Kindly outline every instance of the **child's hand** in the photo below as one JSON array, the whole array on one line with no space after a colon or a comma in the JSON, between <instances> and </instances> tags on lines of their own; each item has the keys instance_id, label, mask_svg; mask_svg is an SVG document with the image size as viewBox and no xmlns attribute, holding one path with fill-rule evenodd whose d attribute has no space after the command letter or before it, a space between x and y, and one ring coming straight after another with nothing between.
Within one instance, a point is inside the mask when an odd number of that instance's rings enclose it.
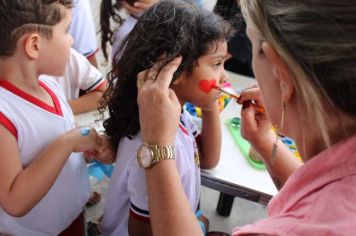
<instances>
[{"instance_id":1,"label":"child's hand","mask_svg":"<svg viewBox=\"0 0 356 236\"><path fill-rule=\"evenodd\" d=\"M99 136L100 142L100 144L99 149L93 152L85 152L84 156L85 156L86 161L89 162L95 159L96 160L105 164L110 164L116 161L116 156L107 137L108 136L102 135Z\"/></svg>"},{"instance_id":2,"label":"child's hand","mask_svg":"<svg viewBox=\"0 0 356 236\"><path fill-rule=\"evenodd\" d=\"M200 215L198 218L198 220L204 224L205 228L205 232L208 232L209 230L209 222L208 217L207 219L204 215Z\"/></svg>"},{"instance_id":3,"label":"child's hand","mask_svg":"<svg viewBox=\"0 0 356 236\"><path fill-rule=\"evenodd\" d=\"M65 135L67 139L68 145L72 145L72 151L75 152L94 152L97 150L99 150L101 141L99 136L97 132L94 128L90 127L79 127L81 128L74 129L65 133Z\"/></svg>"}]
</instances>

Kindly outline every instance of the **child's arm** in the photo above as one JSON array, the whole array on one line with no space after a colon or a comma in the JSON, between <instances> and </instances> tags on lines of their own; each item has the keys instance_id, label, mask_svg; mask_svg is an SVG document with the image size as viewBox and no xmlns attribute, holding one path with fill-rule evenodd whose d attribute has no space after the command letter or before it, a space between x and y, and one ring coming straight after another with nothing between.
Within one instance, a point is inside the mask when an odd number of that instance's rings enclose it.
<instances>
[{"instance_id":1,"label":"child's arm","mask_svg":"<svg viewBox=\"0 0 356 236\"><path fill-rule=\"evenodd\" d=\"M27 166L22 166L21 162L16 138L7 130L4 126L0 125L0 159L1 163L0 168L0 207L6 211L10 215L17 217L25 215L41 200L50 189L63 167L69 156L72 152L95 151L99 146L98 136L95 130L92 128L87 136L82 135L80 129L69 131L61 135L51 143Z\"/></svg>"},{"instance_id":2,"label":"child's arm","mask_svg":"<svg viewBox=\"0 0 356 236\"><path fill-rule=\"evenodd\" d=\"M130 216L129 218L128 227L128 231L130 236L152 236L152 232L150 223L149 222L145 222L138 220L133 217Z\"/></svg>"},{"instance_id":3,"label":"child's arm","mask_svg":"<svg viewBox=\"0 0 356 236\"><path fill-rule=\"evenodd\" d=\"M86 112L94 110L98 108L99 102L101 98L107 87L105 82L105 84L99 88L95 90L91 91L89 91L85 94L75 99L69 100L68 102L72 110L74 115L77 114Z\"/></svg>"},{"instance_id":4,"label":"child's arm","mask_svg":"<svg viewBox=\"0 0 356 236\"><path fill-rule=\"evenodd\" d=\"M211 109L202 109L202 128L199 140L198 139L198 144L200 156L200 164L201 168L206 169L210 169L215 167L218 163L220 158L221 144L221 134L220 119L219 110L217 102Z\"/></svg>"},{"instance_id":5,"label":"child's arm","mask_svg":"<svg viewBox=\"0 0 356 236\"><path fill-rule=\"evenodd\" d=\"M95 160L105 164L111 164L115 162L116 160L116 154L108 139L106 135L101 135L99 136L100 140L100 145L99 149L95 152L86 152L84 153L85 157L85 160L88 162Z\"/></svg>"}]
</instances>

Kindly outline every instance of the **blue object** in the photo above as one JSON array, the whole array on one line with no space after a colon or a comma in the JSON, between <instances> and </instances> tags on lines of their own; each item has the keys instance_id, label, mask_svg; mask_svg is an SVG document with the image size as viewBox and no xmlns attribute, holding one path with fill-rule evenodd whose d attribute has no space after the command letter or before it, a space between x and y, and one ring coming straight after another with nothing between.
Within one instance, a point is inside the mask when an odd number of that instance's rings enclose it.
<instances>
[{"instance_id":1,"label":"blue object","mask_svg":"<svg viewBox=\"0 0 356 236\"><path fill-rule=\"evenodd\" d=\"M206 235L206 231L205 226L203 222L199 220L199 217L202 216L202 212L199 210L197 210L195 214L197 218L203 234L204 236Z\"/></svg>"},{"instance_id":2,"label":"blue object","mask_svg":"<svg viewBox=\"0 0 356 236\"><path fill-rule=\"evenodd\" d=\"M198 116L197 115L196 111L196 107L190 103L186 102L188 103L185 103L185 108L190 114L191 115L194 117Z\"/></svg>"},{"instance_id":3,"label":"blue object","mask_svg":"<svg viewBox=\"0 0 356 236\"><path fill-rule=\"evenodd\" d=\"M86 127L84 127L80 129L80 132L82 136L88 136L90 132L90 128Z\"/></svg>"},{"instance_id":4,"label":"blue object","mask_svg":"<svg viewBox=\"0 0 356 236\"><path fill-rule=\"evenodd\" d=\"M105 176L106 176L109 178L111 178L113 170L113 168L114 168L112 164L104 164L100 162L94 160L90 165L88 168L88 173L91 177L92 176L99 180L97 181L102 181Z\"/></svg>"}]
</instances>

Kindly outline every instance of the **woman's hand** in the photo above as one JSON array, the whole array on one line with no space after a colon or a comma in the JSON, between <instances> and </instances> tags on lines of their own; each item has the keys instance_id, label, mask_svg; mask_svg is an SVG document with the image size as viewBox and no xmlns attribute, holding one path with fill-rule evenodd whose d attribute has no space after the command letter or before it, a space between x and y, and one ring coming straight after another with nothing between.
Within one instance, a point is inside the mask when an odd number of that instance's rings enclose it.
<instances>
[{"instance_id":1,"label":"woman's hand","mask_svg":"<svg viewBox=\"0 0 356 236\"><path fill-rule=\"evenodd\" d=\"M275 133L271 130L272 126L267 116L266 112L258 112L252 105L252 100L258 107L264 107L260 95L260 90L257 85L253 85L251 88L247 88L241 93L239 98L238 103L242 104L241 117L241 135L247 140L255 147L260 147L266 145L270 145L276 138Z\"/></svg>"},{"instance_id":2,"label":"woman's hand","mask_svg":"<svg viewBox=\"0 0 356 236\"><path fill-rule=\"evenodd\" d=\"M138 78L139 81L144 81L144 83L138 90L138 96L137 100L139 108L139 114L141 130L144 141L150 144L165 145L172 145L174 142L175 136L177 132L181 110L181 106L173 90L169 88L171 82L173 77L173 74L181 63L181 57L177 57L167 64L159 71L160 66L158 61L152 68L139 73Z\"/></svg>"}]
</instances>

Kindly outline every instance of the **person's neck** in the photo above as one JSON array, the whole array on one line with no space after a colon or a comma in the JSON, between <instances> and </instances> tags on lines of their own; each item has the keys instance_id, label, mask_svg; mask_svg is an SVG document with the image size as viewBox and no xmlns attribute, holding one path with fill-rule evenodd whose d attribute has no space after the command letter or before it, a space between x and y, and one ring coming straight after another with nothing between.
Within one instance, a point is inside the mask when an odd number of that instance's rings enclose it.
<instances>
[{"instance_id":1,"label":"person's neck","mask_svg":"<svg viewBox=\"0 0 356 236\"><path fill-rule=\"evenodd\" d=\"M15 54L10 57L0 59L0 79L8 81L17 87L25 91L38 91L40 88L38 81L38 75L34 63Z\"/></svg>"},{"instance_id":2,"label":"person's neck","mask_svg":"<svg viewBox=\"0 0 356 236\"><path fill-rule=\"evenodd\" d=\"M327 141L323 136L320 131L319 127L311 127L307 125L309 124L304 124L305 127L301 127L294 129L292 138L295 138L295 142L297 143L298 151L301 155L304 161L307 161L334 144L351 136L356 134L356 119L346 115L347 114L340 114L338 118L335 114L329 116L327 115L324 117L327 130L326 131Z\"/></svg>"}]
</instances>

